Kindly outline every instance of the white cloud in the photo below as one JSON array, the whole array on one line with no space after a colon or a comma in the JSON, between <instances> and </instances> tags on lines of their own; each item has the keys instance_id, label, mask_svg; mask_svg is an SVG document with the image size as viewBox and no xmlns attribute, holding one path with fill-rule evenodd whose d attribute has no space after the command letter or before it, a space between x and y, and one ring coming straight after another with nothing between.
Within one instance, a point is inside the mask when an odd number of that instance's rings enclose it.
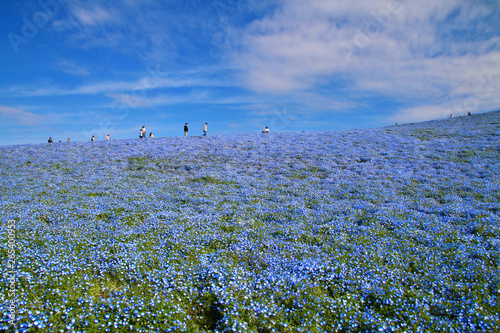
<instances>
[{"instance_id":1,"label":"white cloud","mask_svg":"<svg viewBox=\"0 0 500 333\"><path fill-rule=\"evenodd\" d=\"M206 78L201 76L198 72L194 71L174 75L152 70L145 75L137 80L125 81L111 81L97 82L72 88L63 88L55 86L47 86L44 88L38 88L39 85L27 86L13 86L8 89L0 90L0 95L12 97L21 96L46 96L69 95L94 95L114 93L124 93L137 92L133 95L140 95L146 91L157 89L188 87L212 87L229 86L233 84L223 80Z\"/></svg>"},{"instance_id":2,"label":"white cloud","mask_svg":"<svg viewBox=\"0 0 500 333\"><path fill-rule=\"evenodd\" d=\"M90 0L90 1L81 1L76 2L72 1L68 3L67 8L68 15L52 23L52 27L60 34L66 35L64 42L80 48L87 49L99 47L105 47L108 49L119 49L123 51L129 50L126 48L118 48L126 43L130 47L127 29L126 13L130 13L125 6L117 6L110 2L106 3L101 1Z\"/></svg>"},{"instance_id":3,"label":"white cloud","mask_svg":"<svg viewBox=\"0 0 500 333\"><path fill-rule=\"evenodd\" d=\"M2 124L13 124L17 125L19 124L25 126L37 126L41 124L45 119L45 117L29 112L20 109L7 106L0 106L0 117Z\"/></svg>"},{"instance_id":4,"label":"white cloud","mask_svg":"<svg viewBox=\"0 0 500 333\"><path fill-rule=\"evenodd\" d=\"M473 98L477 83L484 75L491 74L495 77L500 77L500 46L498 36L478 39L459 35L455 32L466 27L477 30L483 17L492 12L494 4L481 3L473 4L460 0L440 2L429 0L416 2L392 0L341 2L321 0L281 1L281 7L272 15L255 22L239 36L241 51L236 53L234 60L245 70L246 86L257 92L273 93L284 96L302 91L313 91L327 82L340 82L353 98L380 96L404 103L410 101L424 106L408 108L405 112L409 118L429 119L446 114L453 105L468 98ZM477 102L476 110L494 106L495 101L491 98ZM491 30L486 24L483 31Z\"/></svg>"},{"instance_id":5,"label":"white cloud","mask_svg":"<svg viewBox=\"0 0 500 333\"><path fill-rule=\"evenodd\" d=\"M106 9L94 2L93 1L89 2L70 3L70 7L72 14L81 25L86 26L95 26L105 24L119 20L120 16L117 12L110 9Z\"/></svg>"},{"instance_id":6,"label":"white cloud","mask_svg":"<svg viewBox=\"0 0 500 333\"><path fill-rule=\"evenodd\" d=\"M178 95L161 94L154 96L147 96L147 94L116 94L114 93L106 95L113 99L121 105L125 105L131 108L142 107L144 108L149 107L169 105L179 104L200 103L213 103L214 101L210 99L210 95L207 91L201 90L203 91L194 91L186 94Z\"/></svg>"},{"instance_id":7,"label":"white cloud","mask_svg":"<svg viewBox=\"0 0 500 333\"><path fill-rule=\"evenodd\" d=\"M77 18L81 24L93 26L99 24L106 22L112 17L109 12L99 7L90 10L82 8L78 8L74 10L74 14Z\"/></svg>"},{"instance_id":8,"label":"white cloud","mask_svg":"<svg viewBox=\"0 0 500 333\"><path fill-rule=\"evenodd\" d=\"M82 65L68 60L61 60L58 64L58 68L64 72L65 72L72 75L79 76L86 76L91 74L91 70L85 66Z\"/></svg>"}]
</instances>

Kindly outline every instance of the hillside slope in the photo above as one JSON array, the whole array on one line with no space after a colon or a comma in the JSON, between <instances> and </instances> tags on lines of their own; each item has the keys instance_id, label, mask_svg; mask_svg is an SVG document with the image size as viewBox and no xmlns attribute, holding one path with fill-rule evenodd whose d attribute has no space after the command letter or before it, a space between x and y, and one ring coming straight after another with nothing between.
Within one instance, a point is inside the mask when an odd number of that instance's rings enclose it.
<instances>
[{"instance_id":1,"label":"hillside slope","mask_svg":"<svg viewBox=\"0 0 500 333\"><path fill-rule=\"evenodd\" d=\"M441 327L444 331L490 331L499 326L500 172L500 111L468 117L376 129L327 132L237 135L12 146L0 147L0 214L2 223L1 264L7 265L9 232L16 235L15 269L2 269L0 310L4 329L8 326L10 300L18 300L15 325L20 331L34 329L98 332L108 326L112 331L273 331L361 332L395 327L396 331L419 332ZM9 284L15 275L15 289Z\"/></svg>"}]
</instances>

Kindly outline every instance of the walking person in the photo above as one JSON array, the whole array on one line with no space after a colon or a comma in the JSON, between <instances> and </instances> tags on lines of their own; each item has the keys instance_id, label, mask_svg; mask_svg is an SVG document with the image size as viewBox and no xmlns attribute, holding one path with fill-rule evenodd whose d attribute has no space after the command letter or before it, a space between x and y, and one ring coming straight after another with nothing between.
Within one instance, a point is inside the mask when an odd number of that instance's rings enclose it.
<instances>
[{"instance_id":1,"label":"walking person","mask_svg":"<svg viewBox=\"0 0 500 333\"><path fill-rule=\"evenodd\" d=\"M147 127L143 126L140 131L139 139L140 138L146 138L146 128Z\"/></svg>"},{"instance_id":2,"label":"walking person","mask_svg":"<svg viewBox=\"0 0 500 333\"><path fill-rule=\"evenodd\" d=\"M108 142L110 139L110 134L107 134L105 138Z\"/></svg>"},{"instance_id":3,"label":"walking person","mask_svg":"<svg viewBox=\"0 0 500 333\"><path fill-rule=\"evenodd\" d=\"M184 128L184 136L187 137L188 131L188 123L185 123Z\"/></svg>"},{"instance_id":4,"label":"walking person","mask_svg":"<svg viewBox=\"0 0 500 333\"><path fill-rule=\"evenodd\" d=\"M204 127L203 128L203 134L204 132L203 136L206 136L207 132L207 129L208 123L205 123Z\"/></svg>"},{"instance_id":5,"label":"walking person","mask_svg":"<svg viewBox=\"0 0 500 333\"><path fill-rule=\"evenodd\" d=\"M91 138L91 141L94 142L95 141L95 137L94 134Z\"/></svg>"}]
</instances>

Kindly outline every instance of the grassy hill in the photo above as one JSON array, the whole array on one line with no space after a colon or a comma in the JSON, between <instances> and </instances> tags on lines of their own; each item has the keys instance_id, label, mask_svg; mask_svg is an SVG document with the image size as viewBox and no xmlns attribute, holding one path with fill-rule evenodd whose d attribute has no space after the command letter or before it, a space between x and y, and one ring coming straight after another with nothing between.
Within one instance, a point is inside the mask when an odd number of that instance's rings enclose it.
<instances>
[{"instance_id":1,"label":"grassy hill","mask_svg":"<svg viewBox=\"0 0 500 333\"><path fill-rule=\"evenodd\" d=\"M376 129L324 132L238 135L121 140L108 142L60 143L0 147L0 203L1 231L0 329L16 328L20 332L50 331L109 332L239 331L244 332L367 332L392 329L397 332L452 331L460 332L493 331L500 327L499 283L500 215L500 111L472 116Z\"/></svg>"}]
</instances>

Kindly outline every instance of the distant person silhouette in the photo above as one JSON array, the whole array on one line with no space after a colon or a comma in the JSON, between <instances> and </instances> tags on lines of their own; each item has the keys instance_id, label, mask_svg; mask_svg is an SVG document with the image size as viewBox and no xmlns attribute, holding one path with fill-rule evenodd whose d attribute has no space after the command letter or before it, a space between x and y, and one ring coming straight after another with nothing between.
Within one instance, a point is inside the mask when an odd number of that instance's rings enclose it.
<instances>
[{"instance_id":1,"label":"distant person silhouette","mask_svg":"<svg viewBox=\"0 0 500 333\"><path fill-rule=\"evenodd\" d=\"M49 137L48 142L49 143L53 143L53 141L52 137Z\"/></svg>"},{"instance_id":2,"label":"distant person silhouette","mask_svg":"<svg viewBox=\"0 0 500 333\"><path fill-rule=\"evenodd\" d=\"M264 133L269 133L269 129L266 125L266 128L261 132Z\"/></svg>"},{"instance_id":3,"label":"distant person silhouette","mask_svg":"<svg viewBox=\"0 0 500 333\"><path fill-rule=\"evenodd\" d=\"M206 136L207 134L207 129L208 123L205 123L204 127L203 128L203 134L204 132L203 136Z\"/></svg>"},{"instance_id":4,"label":"distant person silhouette","mask_svg":"<svg viewBox=\"0 0 500 333\"><path fill-rule=\"evenodd\" d=\"M188 123L185 123L184 128L184 136L186 137L188 133Z\"/></svg>"},{"instance_id":5,"label":"distant person silhouette","mask_svg":"<svg viewBox=\"0 0 500 333\"><path fill-rule=\"evenodd\" d=\"M151 133L150 131L149 138L154 138L152 131Z\"/></svg>"},{"instance_id":6,"label":"distant person silhouette","mask_svg":"<svg viewBox=\"0 0 500 333\"><path fill-rule=\"evenodd\" d=\"M95 141L95 137L94 134L91 138L91 141L94 142Z\"/></svg>"}]
</instances>

